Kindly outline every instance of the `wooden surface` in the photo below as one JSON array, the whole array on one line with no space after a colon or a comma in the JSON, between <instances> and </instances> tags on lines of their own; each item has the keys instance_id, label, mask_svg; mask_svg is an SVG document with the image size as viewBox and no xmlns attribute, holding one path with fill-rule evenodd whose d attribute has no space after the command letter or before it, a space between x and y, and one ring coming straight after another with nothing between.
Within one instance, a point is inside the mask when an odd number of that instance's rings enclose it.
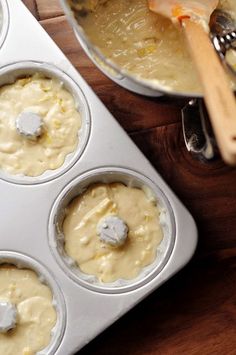
<instances>
[{"instance_id":1,"label":"wooden surface","mask_svg":"<svg viewBox=\"0 0 236 355\"><path fill-rule=\"evenodd\" d=\"M119 122L160 173L191 212L197 222L199 233L199 245L195 256L187 267L117 322L80 352L81 355L179 355L209 355L236 355L236 170L225 166L221 160L208 164L201 162L190 155L185 148L181 130L180 117L180 109L182 102L174 102L167 99L151 99L132 94L114 84L97 70L83 52L74 37L72 31L67 23L57 0L24 0L25 3L46 30L72 62Z\"/></svg>"}]
</instances>

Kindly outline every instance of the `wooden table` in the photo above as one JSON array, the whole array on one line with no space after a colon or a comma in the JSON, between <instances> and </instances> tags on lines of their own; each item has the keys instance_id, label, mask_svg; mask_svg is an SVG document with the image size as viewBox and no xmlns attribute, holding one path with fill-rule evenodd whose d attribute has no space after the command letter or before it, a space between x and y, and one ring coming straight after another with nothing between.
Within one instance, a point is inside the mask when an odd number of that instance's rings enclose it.
<instances>
[{"instance_id":1,"label":"wooden table","mask_svg":"<svg viewBox=\"0 0 236 355\"><path fill-rule=\"evenodd\" d=\"M188 208L196 220L199 231L199 245L195 256L187 267L101 335L79 353L85 355L95 354L100 355L190 355L194 354L235 355L236 351L236 170L228 167L220 160L207 164L199 161L186 151L182 135L180 119L180 108L183 102L172 102L166 99L150 99L130 93L116 85L99 72L83 52L76 40L65 18L57 0L24 0L24 2L104 103Z\"/></svg>"}]
</instances>

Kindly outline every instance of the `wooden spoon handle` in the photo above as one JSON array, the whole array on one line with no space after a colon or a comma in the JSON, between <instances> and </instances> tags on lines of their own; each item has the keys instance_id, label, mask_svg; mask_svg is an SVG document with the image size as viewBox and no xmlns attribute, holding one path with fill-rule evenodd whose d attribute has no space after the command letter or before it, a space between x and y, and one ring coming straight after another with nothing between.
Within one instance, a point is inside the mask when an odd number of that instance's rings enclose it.
<instances>
[{"instance_id":1,"label":"wooden spoon handle","mask_svg":"<svg viewBox=\"0 0 236 355\"><path fill-rule=\"evenodd\" d=\"M202 84L206 104L221 153L224 160L231 165L236 165L236 101L230 86L230 82L207 34L201 26L187 19L182 22L188 45Z\"/></svg>"}]
</instances>

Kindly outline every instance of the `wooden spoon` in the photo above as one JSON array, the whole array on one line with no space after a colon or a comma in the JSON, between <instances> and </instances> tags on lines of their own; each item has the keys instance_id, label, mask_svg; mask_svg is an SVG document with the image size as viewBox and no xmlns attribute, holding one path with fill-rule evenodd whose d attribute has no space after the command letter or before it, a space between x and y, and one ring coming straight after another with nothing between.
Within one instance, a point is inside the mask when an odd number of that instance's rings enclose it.
<instances>
[{"instance_id":1,"label":"wooden spoon","mask_svg":"<svg viewBox=\"0 0 236 355\"><path fill-rule=\"evenodd\" d=\"M231 165L236 165L236 101L230 86L230 82L218 57L208 36L208 25L211 14L217 6L219 0L148 0L150 10L169 18L175 23L179 23L183 29L192 58L194 62L202 84L206 104L219 147L223 158L225 162Z\"/></svg>"}]
</instances>

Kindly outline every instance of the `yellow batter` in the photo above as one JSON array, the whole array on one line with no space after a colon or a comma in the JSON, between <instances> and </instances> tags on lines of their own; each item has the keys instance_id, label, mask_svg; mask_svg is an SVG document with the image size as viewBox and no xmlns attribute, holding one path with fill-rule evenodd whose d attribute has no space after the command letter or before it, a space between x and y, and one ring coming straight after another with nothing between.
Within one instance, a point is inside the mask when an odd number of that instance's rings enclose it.
<instances>
[{"instance_id":1,"label":"yellow batter","mask_svg":"<svg viewBox=\"0 0 236 355\"><path fill-rule=\"evenodd\" d=\"M41 283L35 272L27 269L18 269L17 267L8 265L0 266L0 301L5 301L10 302L16 306L17 312L17 316L16 327L5 334L0 334L0 355L33 355L45 348L49 345L51 338L51 332L56 323L56 312L52 302L52 293L48 286Z\"/></svg>"},{"instance_id":2,"label":"yellow batter","mask_svg":"<svg viewBox=\"0 0 236 355\"><path fill-rule=\"evenodd\" d=\"M128 187L120 183L105 184L99 183L89 187L86 192L73 200L66 210L66 215L63 226L63 231L65 239L65 251L72 259L76 261L81 271L87 274L95 275L99 281L104 283L111 282L121 279L132 279L136 277L144 267L153 263L156 257L156 251L158 246L162 240L163 234L159 220L160 212L159 208L153 200L141 189ZM115 215L122 219L129 228L128 237L124 245L115 248L100 241L97 231L97 226L101 219L109 215Z\"/></svg>"},{"instance_id":3,"label":"yellow batter","mask_svg":"<svg viewBox=\"0 0 236 355\"><path fill-rule=\"evenodd\" d=\"M201 87L191 59L187 50L182 33L167 19L151 12L148 8L147 0L108 0L101 2L97 1L93 6L92 11L87 11L87 16L84 11L81 11L75 8L76 1L70 2L74 9L79 23L84 29L89 38L94 45L98 47L105 56L127 72L134 74L139 78L151 80L152 84L162 85L165 89L177 92L185 92L192 93L201 92ZM221 0L219 6L229 9L236 15L236 0Z\"/></svg>"},{"instance_id":4,"label":"yellow batter","mask_svg":"<svg viewBox=\"0 0 236 355\"><path fill-rule=\"evenodd\" d=\"M78 142L78 131L81 126L81 118L79 113L76 108L73 96L65 89L60 81L54 78L47 78L38 73L33 76L17 80L14 84L4 86L0 90L0 168L11 174L22 174L26 176L38 176L49 170L53 170L62 166L67 155L76 149ZM17 131L15 126L17 116L26 111L35 113L41 116L44 126L42 135L34 141L21 136Z\"/></svg>"}]
</instances>

